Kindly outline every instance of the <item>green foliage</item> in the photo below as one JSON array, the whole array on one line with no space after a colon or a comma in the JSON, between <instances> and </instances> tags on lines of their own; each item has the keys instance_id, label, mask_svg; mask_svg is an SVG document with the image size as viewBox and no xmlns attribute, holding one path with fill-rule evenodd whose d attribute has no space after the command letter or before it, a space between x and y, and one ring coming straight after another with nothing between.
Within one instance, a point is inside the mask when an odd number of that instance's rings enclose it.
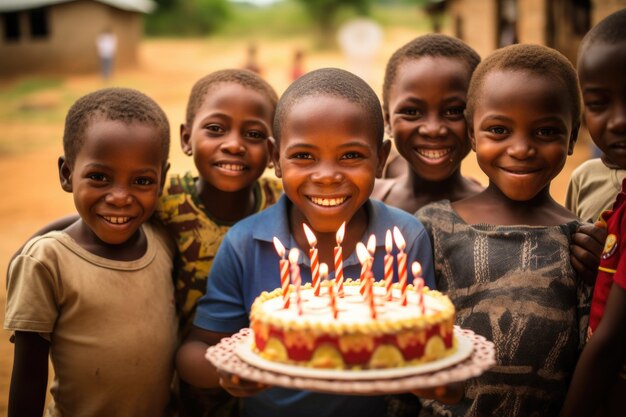
<instances>
[{"instance_id":1,"label":"green foliage","mask_svg":"<svg viewBox=\"0 0 626 417\"><path fill-rule=\"evenodd\" d=\"M312 19L316 23L321 36L321 40L326 43L333 39L338 25L337 16L345 9L352 9L359 15L369 15L372 0L299 0Z\"/></svg>"},{"instance_id":2,"label":"green foliage","mask_svg":"<svg viewBox=\"0 0 626 417\"><path fill-rule=\"evenodd\" d=\"M198 36L210 34L214 32L228 19L230 12L230 3L226 0L156 0L159 6L156 11L146 17L145 26L147 35L168 35L191 36Z\"/></svg>"}]
</instances>

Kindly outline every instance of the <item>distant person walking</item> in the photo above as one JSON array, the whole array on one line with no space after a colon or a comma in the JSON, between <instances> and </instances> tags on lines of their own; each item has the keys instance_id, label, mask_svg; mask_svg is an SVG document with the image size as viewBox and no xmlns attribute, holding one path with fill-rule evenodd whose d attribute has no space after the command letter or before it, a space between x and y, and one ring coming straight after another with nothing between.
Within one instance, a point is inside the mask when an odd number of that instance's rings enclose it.
<instances>
[{"instance_id":1,"label":"distant person walking","mask_svg":"<svg viewBox=\"0 0 626 417\"><path fill-rule=\"evenodd\" d=\"M117 38L111 29L107 28L99 34L96 40L97 49L100 61L101 73L104 81L108 81L112 74L114 59L117 47Z\"/></svg>"}]
</instances>

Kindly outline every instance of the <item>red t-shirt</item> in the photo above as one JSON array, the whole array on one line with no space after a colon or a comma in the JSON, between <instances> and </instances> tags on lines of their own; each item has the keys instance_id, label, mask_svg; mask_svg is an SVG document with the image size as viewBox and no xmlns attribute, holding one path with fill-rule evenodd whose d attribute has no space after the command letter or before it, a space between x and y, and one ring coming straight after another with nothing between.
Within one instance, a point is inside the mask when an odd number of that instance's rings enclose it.
<instances>
[{"instance_id":1,"label":"red t-shirt","mask_svg":"<svg viewBox=\"0 0 626 417\"><path fill-rule=\"evenodd\" d=\"M596 329L603 315L610 290L613 282L626 290L626 178L622 183L622 190L618 195L612 209L602 213L601 218L607 223L607 237L602 254L598 273L594 289L593 297L590 316L588 336L590 336ZM620 241L624 238L624 242Z\"/></svg>"}]
</instances>

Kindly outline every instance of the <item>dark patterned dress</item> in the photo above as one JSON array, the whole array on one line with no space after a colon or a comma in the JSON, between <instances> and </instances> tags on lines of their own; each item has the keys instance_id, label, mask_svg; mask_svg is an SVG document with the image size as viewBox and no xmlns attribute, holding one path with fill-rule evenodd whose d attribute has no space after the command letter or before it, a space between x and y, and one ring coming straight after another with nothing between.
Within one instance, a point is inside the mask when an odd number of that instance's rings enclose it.
<instances>
[{"instance_id":1,"label":"dark patterned dress","mask_svg":"<svg viewBox=\"0 0 626 417\"><path fill-rule=\"evenodd\" d=\"M569 247L572 235L579 223L575 221L553 227L519 226L469 225L453 211L449 201L445 200L424 207L415 214L428 230L433 246L437 289L449 295L456 308L456 323L464 328L468 328L494 342L496 347L496 365L480 377L470 380L466 385L466 397L461 403L451 406L424 400L425 408L421 415L472 416L504 416L509 417L558 416L579 354L588 318L590 291L577 276L571 265Z\"/></svg>"}]
</instances>

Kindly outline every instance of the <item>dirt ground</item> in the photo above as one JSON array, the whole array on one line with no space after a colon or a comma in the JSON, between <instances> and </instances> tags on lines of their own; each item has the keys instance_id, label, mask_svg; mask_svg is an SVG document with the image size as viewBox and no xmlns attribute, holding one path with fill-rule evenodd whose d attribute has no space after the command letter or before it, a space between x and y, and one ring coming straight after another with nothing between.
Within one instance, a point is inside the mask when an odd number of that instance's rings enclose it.
<instances>
[{"instance_id":1,"label":"dirt ground","mask_svg":"<svg viewBox=\"0 0 626 417\"><path fill-rule=\"evenodd\" d=\"M60 189L57 175L56 160L61 153L62 119L50 121L44 117L42 122L0 122L0 196L0 228L2 235L0 242L0 271L5 272L10 256L34 231L51 220L74 211L71 196ZM199 40L147 40L141 46L139 67L131 70L117 71L109 84L136 88L145 92L162 105L168 115L172 128L172 172L182 172L193 168L192 161L181 154L178 142L178 127L183 118L187 95L193 83L202 76L217 69L242 66L245 58L246 42ZM308 70L323 67L334 66L352 70L363 76L378 93L381 88L385 63L393 51L420 33L405 31L396 31L385 35L384 44L365 73L363 65L350 62L338 52L306 52L305 65ZM40 112L52 111L63 114L68 107L62 99L68 95L76 97L105 85L96 74L63 78L62 87L47 89L20 98L18 103L7 100L1 106L32 108ZM306 50L310 42L304 39L292 39L287 41L258 42L259 61L265 78L281 93L287 86L292 51L300 47ZM0 330L0 416L5 416L13 353L8 331ZM563 203L566 184L572 169L588 158L588 140L585 132L579 141L575 154L569 160L564 170L552 185L553 196ZM477 167L472 153L463 164L465 173L478 179L485 184L485 178ZM25 79L0 80L0 92L10 89ZM0 309L4 320L5 285L0 285Z\"/></svg>"}]
</instances>

